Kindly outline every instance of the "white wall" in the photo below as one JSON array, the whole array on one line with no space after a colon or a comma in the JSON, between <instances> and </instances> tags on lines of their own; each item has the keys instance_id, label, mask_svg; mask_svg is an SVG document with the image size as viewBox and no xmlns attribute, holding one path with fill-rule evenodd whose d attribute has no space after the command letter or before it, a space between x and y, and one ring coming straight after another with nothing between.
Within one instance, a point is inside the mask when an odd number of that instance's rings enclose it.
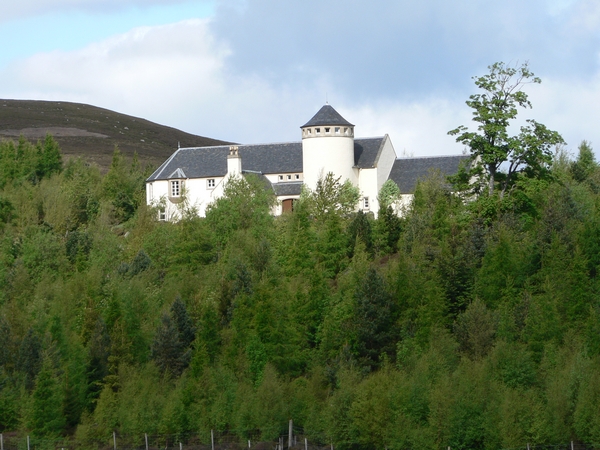
<instances>
[{"instance_id":1,"label":"white wall","mask_svg":"<svg viewBox=\"0 0 600 450\"><path fill-rule=\"evenodd\" d=\"M385 135L383 146L377 165L378 172L377 179L378 192L389 177L392 168L394 163L397 158L396 152L388 135Z\"/></svg>"},{"instance_id":2,"label":"white wall","mask_svg":"<svg viewBox=\"0 0 600 450\"><path fill-rule=\"evenodd\" d=\"M337 177L341 177L342 183L348 179L355 185L358 185L357 178L357 169L354 169L354 141L353 137L339 136L321 136L317 137L305 138L302 141L303 155L303 167L304 183L312 190L316 189L317 181L331 171Z\"/></svg>"},{"instance_id":3,"label":"white wall","mask_svg":"<svg viewBox=\"0 0 600 450\"><path fill-rule=\"evenodd\" d=\"M369 169L360 169L359 174L359 182L358 186L361 196L358 209L372 212L377 215L379 207L377 199L378 192L377 181L377 168L373 168ZM364 197L369 197L369 210L364 210L363 205L363 201Z\"/></svg>"},{"instance_id":4,"label":"white wall","mask_svg":"<svg viewBox=\"0 0 600 450\"><path fill-rule=\"evenodd\" d=\"M158 207L161 203L165 205L166 220L178 220L181 216L182 209L192 208L196 210L199 216L205 216L206 212L206 207L216 199L223 195L224 177L212 177L215 181L215 188L208 188L208 178L190 179L184 179L182 202L174 202L169 199L169 192L170 180L159 180L147 183L146 190L147 204Z\"/></svg>"}]
</instances>

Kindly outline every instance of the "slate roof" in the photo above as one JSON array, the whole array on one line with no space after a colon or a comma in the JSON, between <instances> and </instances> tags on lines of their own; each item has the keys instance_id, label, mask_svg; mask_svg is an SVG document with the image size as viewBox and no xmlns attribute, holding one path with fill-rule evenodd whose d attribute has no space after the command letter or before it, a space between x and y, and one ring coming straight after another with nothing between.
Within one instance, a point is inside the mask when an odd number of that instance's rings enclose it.
<instances>
[{"instance_id":1,"label":"slate roof","mask_svg":"<svg viewBox=\"0 0 600 450\"><path fill-rule=\"evenodd\" d=\"M229 152L229 145L210 147L184 148L179 149L146 180L152 181L170 178L170 174L181 168L189 178L223 177L227 172L227 156ZM238 145L239 154L242 159L242 170L247 171L266 173L302 172L302 149L301 142L248 145Z\"/></svg>"},{"instance_id":2,"label":"slate roof","mask_svg":"<svg viewBox=\"0 0 600 450\"><path fill-rule=\"evenodd\" d=\"M186 178L224 177L227 172L227 156L229 152L229 145L209 147L180 148L155 171L146 181L162 180L175 178L174 174L184 173ZM302 142L290 142L285 143L246 145L238 145L239 154L242 159L242 170L266 174L289 173L303 173L302 150ZM386 137L355 139L355 165L360 168L370 168L374 167L383 146Z\"/></svg>"},{"instance_id":3,"label":"slate roof","mask_svg":"<svg viewBox=\"0 0 600 450\"><path fill-rule=\"evenodd\" d=\"M388 139L387 135L383 137L355 139L354 147L355 165L362 169L375 168L386 139Z\"/></svg>"},{"instance_id":4,"label":"slate roof","mask_svg":"<svg viewBox=\"0 0 600 450\"><path fill-rule=\"evenodd\" d=\"M295 182L273 183L272 185L275 192L277 196L300 195L303 183L303 182L299 181Z\"/></svg>"},{"instance_id":5,"label":"slate roof","mask_svg":"<svg viewBox=\"0 0 600 450\"><path fill-rule=\"evenodd\" d=\"M327 125L334 126L338 125L341 126L354 126L340 115L335 109L328 104L326 104L304 125L301 128L312 126L323 126Z\"/></svg>"},{"instance_id":6,"label":"slate roof","mask_svg":"<svg viewBox=\"0 0 600 450\"><path fill-rule=\"evenodd\" d=\"M425 178L433 171L438 171L443 175L451 175L457 173L461 161L470 159L467 155L455 155L453 156L427 157L413 158L400 158L395 161L389 176L398 186L402 194L413 193L419 180Z\"/></svg>"}]
</instances>

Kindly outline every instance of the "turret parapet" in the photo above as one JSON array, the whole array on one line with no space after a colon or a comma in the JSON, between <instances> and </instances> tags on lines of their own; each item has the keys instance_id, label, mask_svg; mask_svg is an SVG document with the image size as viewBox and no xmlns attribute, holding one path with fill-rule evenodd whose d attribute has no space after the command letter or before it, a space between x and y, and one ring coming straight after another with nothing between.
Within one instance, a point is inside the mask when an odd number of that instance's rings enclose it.
<instances>
[{"instance_id":1,"label":"turret parapet","mask_svg":"<svg viewBox=\"0 0 600 450\"><path fill-rule=\"evenodd\" d=\"M354 137L354 125L349 122L345 119L332 107L328 104L326 104L304 125L301 127L302 131L302 138L327 137Z\"/></svg>"},{"instance_id":2,"label":"turret parapet","mask_svg":"<svg viewBox=\"0 0 600 450\"><path fill-rule=\"evenodd\" d=\"M311 189L315 189L319 178L331 172L337 177L341 178L342 182L347 180L356 185L358 178L358 174L355 168L354 145L354 125L347 121L332 107L326 103L302 128L303 167L304 177L304 184Z\"/></svg>"}]
</instances>

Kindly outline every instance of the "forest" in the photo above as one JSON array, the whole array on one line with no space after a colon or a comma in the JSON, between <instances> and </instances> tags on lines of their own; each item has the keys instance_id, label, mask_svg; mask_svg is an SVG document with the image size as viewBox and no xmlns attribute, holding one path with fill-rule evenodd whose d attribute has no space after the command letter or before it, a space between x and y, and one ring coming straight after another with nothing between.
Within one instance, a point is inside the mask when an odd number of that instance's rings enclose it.
<instances>
[{"instance_id":1,"label":"forest","mask_svg":"<svg viewBox=\"0 0 600 450\"><path fill-rule=\"evenodd\" d=\"M600 445L600 168L590 144L583 141L572 155L560 144L538 169L515 172L510 180L497 175L500 188L482 187L476 192L464 183L466 170L449 180L435 172L418 184L413 201L399 216L394 211L399 192L387 182L381 190L378 217L353 210L354 192L332 176L325 177L314 192L304 191L293 212L275 218L270 212L275 198L258 177L231 179L223 196L210 207L204 219L183 203L181 221L159 222L157 209L145 205L144 181L150 169L115 152L107 174L77 158L64 161L51 135L42 142L7 141L0 143L0 433L33 437L41 449L58 441L83 449L112 448L113 431L143 449L144 434L210 443L211 429L240 443L276 440L287 433L290 418L308 440L341 449L511 449L573 442L593 448Z\"/></svg>"},{"instance_id":2,"label":"forest","mask_svg":"<svg viewBox=\"0 0 600 450\"><path fill-rule=\"evenodd\" d=\"M240 439L271 440L286 432L289 418L312 440L332 444L337 448L510 448L575 441L594 446L600 444L600 308L598 297L600 262L600 169L587 142L574 157L558 152L545 179L518 178L510 195L465 197L452 193L446 180L434 173L419 184L412 205L398 218L387 204L377 217L349 212L344 187L331 177L316 192L303 195L293 212L277 218L269 213L274 198L257 178L236 179L203 219L190 212L177 223L158 222L157 212L144 203L144 171L137 160L125 161L117 149L107 175L75 158L63 164L56 144L50 136L42 143L2 142L0 152L0 429L49 439L68 438L86 449L110 444L113 431L143 439L144 434L206 437L214 429Z\"/></svg>"}]
</instances>

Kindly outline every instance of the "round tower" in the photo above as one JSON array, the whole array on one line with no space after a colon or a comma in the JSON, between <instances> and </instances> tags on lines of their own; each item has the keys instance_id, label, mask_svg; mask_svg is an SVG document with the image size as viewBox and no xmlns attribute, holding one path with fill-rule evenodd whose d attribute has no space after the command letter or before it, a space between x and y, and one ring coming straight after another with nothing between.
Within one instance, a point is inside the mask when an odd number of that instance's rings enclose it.
<instances>
[{"instance_id":1,"label":"round tower","mask_svg":"<svg viewBox=\"0 0 600 450\"><path fill-rule=\"evenodd\" d=\"M304 184L312 190L316 189L317 181L329 172L333 173L335 177L340 177L342 183L348 179L355 185L357 184L357 175L355 167L354 144L354 125L345 120L334 108L326 103L306 124L301 127L302 133L303 172Z\"/></svg>"}]
</instances>

